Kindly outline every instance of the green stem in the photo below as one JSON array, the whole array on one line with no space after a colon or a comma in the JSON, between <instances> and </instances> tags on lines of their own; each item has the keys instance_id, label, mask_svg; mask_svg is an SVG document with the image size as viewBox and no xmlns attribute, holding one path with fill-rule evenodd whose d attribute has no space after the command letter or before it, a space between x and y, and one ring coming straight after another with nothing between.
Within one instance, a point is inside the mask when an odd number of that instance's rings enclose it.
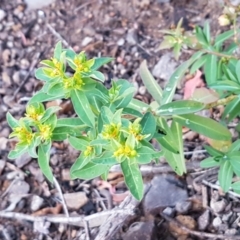
<instances>
[{"instance_id":1,"label":"green stem","mask_svg":"<svg viewBox=\"0 0 240 240\"><path fill-rule=\"evenodd\" d=\"M231 95L225 98L221 99L219 99L219 100L212 103L207 104L205 108L206 109L210 109L217 106L221 105L225 105L227 104L237 97L237 95Z\"/></svg>"}]
</instances>

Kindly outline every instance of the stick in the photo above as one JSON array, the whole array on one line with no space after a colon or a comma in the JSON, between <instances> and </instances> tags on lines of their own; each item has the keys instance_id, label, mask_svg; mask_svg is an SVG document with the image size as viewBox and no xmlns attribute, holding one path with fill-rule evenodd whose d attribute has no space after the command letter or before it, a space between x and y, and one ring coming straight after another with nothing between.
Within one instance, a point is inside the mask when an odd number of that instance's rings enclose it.
<instances>
[{"instance_id":1,"label":"stick","mask_svg":"<svg viewBox=\"0 0 240 240\"><path fill-rule=\"evenodd\" d=\"M26 76L25 77L18 88L14 91L13 96L13 100L19 92L26 83L30 75L34 69L37 64L42 53L40 52L38 52L38 53L34 55L33 61Z\"/></svg>"},{"instance_id":2,"label":"stick","mask_svg":"<svg viewBox=\"0 0 240 240\"><path fill-rule=\"evenodd\" d=\"M64 45L72 50L73 50L71 46L69 44L56 30L48 23L46 25L49 30L50 30L52 34L58 38L60 40L61 40Z\"/></svg>"},{"instance_id":3,"label":"stick","mask_svg":"<svg viewBox=\"0 0 240 240\"><path fill-rule=\"evenodd\" d=\"M61 187L60 186L56 178L54 177L53 176L53 181L56 188L59 193L62 205L63 205L63 209L66 216L67 217L69 217L69 213L66 205L66 202L62 193Z\"/></svg>"},{"instance_id":4,"label":"stick","mask_svg":"<svg viewBox=\"0 0 240 240\"><path fill-rule=\"evenodd\" d=\"M53 223L59 223L72 225L77 226L84 227L84 222L87 221L89 225L90 228L97 227L98 227L107 219L108 215L114 214L115 213L119 213L129 215L134 215L134 213L129 209L124 208L122 209L115 208L109 211L105 211L97 213L91 215L86 217L82 216L73 216L67 217L61 214L57 215L36 216L25 214L13 212L10 212L0 211L0 218L5 218L19 220L34 222L37 221L47 221Z\"/></svg>"},{"instance_id":5,"label":"stick","mask_svg":"<svg viewBox=\"0 0 240 240\"><path fill-rule=\"evenodd\" d=\"M121 212L119 213L113 213L101 226L98 234L95 239L96 240L101 240L106 239L104 240L110 239L114 236L119 229L128 219L131 215L121 214ZM119 208L125 209L124 208L130 209L128 210L131 212L133 212L136 207L140 204L140 202L136 200L131 196L127 196L124 201L120 204ZM151 186L150 184L146 185L145 184L144 195L150 190Z\"/></svg>"},{"instance_id":6,"label":"stick","mask_svg":"<svg viewBox=\"0 0 240 240\"><path fill-rule=\"evenodd\" d=\"M156 174L165 173L174 172L174 171L169 165L165 164L159 164L154 166L142 165L140 168L140 170L143 176ZM196 169L200 169L200 163L198 162L188 162L187 161L186 166L188 172L196 171ZM122 172L120 165L116 165L112 167L111 166L110 172Z\"/></svg>"}]
</instances>

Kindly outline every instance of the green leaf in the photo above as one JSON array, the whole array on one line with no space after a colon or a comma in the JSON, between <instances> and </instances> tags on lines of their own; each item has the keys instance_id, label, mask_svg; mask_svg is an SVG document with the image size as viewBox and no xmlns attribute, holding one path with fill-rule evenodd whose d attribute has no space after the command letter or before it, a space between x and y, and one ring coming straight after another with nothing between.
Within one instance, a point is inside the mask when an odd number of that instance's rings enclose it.
<instances>
[{"instance_id":1,"label":"green leaf","mask_svg":"<svg viewBox=\"0 0 240 240\"><path fill-rule=\"evenodd\" d=\"M194 113L204 109L205 105L205 104L198 102L190 100L179 100L181 101L176 101L164 104L156 111L157 114L161 116L170 115L180 115L190 113Z\"/></svg>"},{"instance_id":2,"label":"green leaf","mask_svg":"<svg viewBox=\"0 0 240 240\"><path fill-rule=\"evenodd\" d=\"M56 58L59 62L60 60L60 59L62 51L62 43L59 41L56 45L54 51L54 58Z\"/></svg>"},{"instance_id":3,"label":"green leaf","mask_svg":"<svg viewBox=\"0 0 240 240\"><path fill-rule=\"evenodd\" d=\"M178 60L180 55L182 44L179 44L178 41L175 45L174 43L173 52L174 56L176 60Z\"/></svg>"},{"instance_id":4,"label":"green leaf","mask_svg":"<svg viewBox=\"0 0 240 240\"><path fill-rule=\"evenodd\" d=\"M62 83L55 83L51 86L50 86L47 92L48 95L53 96L61 96L65 95L66 92L64 88Z\"/></svg>"},{"instance_id":5,"label":"green leaf","mask_svg":"<svg viewBox=\"0 0 240 240\"><path fill-rule=\"evenodd\" d=\"M220 163L217 161L216 161L214 157L210 157L208 158L207 158L200 162L200 167L203 168L208 168L220 166Z\"/></svg>"},{"instance_id":6,"label":"green leaf","mask_svg":"<svg viewBox=\"0 0 240 240\"><path fill-rule=\"evenodd\" d=\"M55 106L51 107L49 107L45 112L42 118L41 119L41 123L45 122L51 115L55 113L61 109L61 107Z\"/></svg>"},{"instance_id":7,"label":"green leaf","mask_svg":"<svg viewBox=\"0 0 240 240\"><path fill-rule=\"evenodd\" d=\"M26 152L27 152L28 146L26 145L22 145L18 144L13 151L12 149L8 155L8 158L11 159L15 159L20 156Z\"/></svg>"},{"instance_id":8,"label":"green leaf","mask_svg":"<svg viewBox=\"0 0 240 240\"><path fill-rule=\"evenodd\" d=\"M185 156L184 158L183 147L183 140L182 131L182 127L178 122L174 121L173 121L171 126L171 130L173 135L173 138L179 151L178 158L177 162L178 172L180 172L180 176L181 175L185 173L186 173Z\"/></svg>"},{"instance_id":9,"label":"green leaf","mask_svg":"<svg viewBox=\"0 0 240 240\"><path fill-rule=\"evenodd\" d=\"M240 114L240 98L236 98L234 99L226 105L226 106L222 115L222 119L227 118L227 122L229 122L233 120L235 118Z\"/></svg>"},{"instance_id":10,"label":"green leaf","mask_svg":"<svg viewBox=\"0 0 240 240\"><path fill-rule=\"evenodd\" d=\"M235 172L237 176L240 176L240 151L233 151L235 152L228 153L227 156L229 159L234 172Z\"/></svg>"},{"instance_id":11,"label":"green leaf","mask_svg":"<svg viewBox=\"0 0 240 240\"><path fill-rule=\"evenodd\" d=\"M156 154L156 151L155 151L148 147L144 146L141 146L143 147L137 149L137 155L136 159L139 164L147 164L151 162L154 157L151 155Z\"/></svg>"},{"instance_id":12,"label":"green leaf","mask_svg":"<svg viewBox=\"0 0 240 240\"><path fill-rule=\"evenodd\" d=\"M208 153L212 156L216 157L221 156L223 156L224 153L210 146L206 145L204 145L204 147Z\"/></svg>"},{"instance_id":13,"label":"green leaf","mask_svg":"<svg viewBox=\"0 0 240 240\"><path fill-rule=\"evenodd\" d=\"M106 81L105 80L105 78L104 74L98 71L91 71L91 74L90 72L89 77L93 78L102 82Z\"/></svg>"},{"instance_id":14,"label":"green leaf","mask_svg":"<svg viewBox=\"0 0 240 240\"><path fill-rule=\"evenodd\" d=\"M217 59L218 59L216 55L209 55L211 54L207 55L206 60L204 66L204 72L207 84L211 84L216 82L217 80Z\"/></svg>"},{"instance_id":15,"label":"green leaf","mask_svg":"<svg viewBox=\"0 0 240 240\"><path fill-rule=\"evenodd\" d=\"M156 139L163 148L173 153L178 154L179 152L178 148L175 146L177 145L174 138L173 139L173 134L171 129L169 127L165 119L163 118L158 118L157 124L158 128L159 126L158 131L161 131L161 133L160 136L158 132L155 133L154 138L156 138ZM164 136L161 135L162 133L163 131Z\"/></svg>"},{"instance_id":16,"label":"green leaf","mask_svg":"<svg viewBox=\"0 0 240 240\"><path fill-rule=\"evenodd\" d=\"M85 157L84 154L80 153L82 154L76 159L74 163L71 167L70 172L73 172L78 170L82 168L87 164L89 163L91 159L89 157Z\"/></svg>"},{"instance_id":17,"label":"green leaf","mask_svg":"<svg viewBox=\"0 0 240 240\"><path fill-rule=\"evenodd\" d=\"M46 74L44 70L44 67L42 67L38 68L35 72L35 77L40 80L45 81L49 81L53 79L54 78L47 75Z\"/></svg>"},{"instance_id":18,"label":"green leaf","mask_svg":"<svg viewBox=\"0 0 240 240\"><path fill-rule=\"evenodd\" d=\"M110 141L103 139L96 139L90 142L91 147L92 146L104 146L110 143L108 142Z\"/></svg>"},{"instance_id":19,"label":"green leaf","mask_svg":"<svg viewBox=\"0 0 240 240\"><path fill-rule=\"evenodd\" d=\"M228 151L228 152L232 152L236 151L240 149L240 139L237 140L233 143L232 144Z\"/></svg>"},{"instance_id":20,"label":"green leaf","mask_svg":"<svg viewBox=\"0 0 240 240\"><path fill-rule=\"evenodd\" d=\"M50 155L51 142L48 144L41 144L38 148L38 163L41 170L47 179L52 183L53 181L53 176L52 171L49 165Z\"/></svg>"},{"instance_id":21,"label":"green leaf","mask_svg":"<svg viewBox=\"0 0 240 240\"><path fill-rule=\"evenodd\" d=\"M113 58L106 57L102 57L100 58L94 58L94 64L91 68L92 70L96 70L100 68L102 66L112 61L113 60L115 59Z\"/></svg>"},{"instance_id":22,"label":"green leaf","mask_svg":"<svg viewBox=\"0 0 240 240\"><path fill-rule=\"evenodd\" d=\"M210 25L208 21L205 21L204 28L203 27L203 32L205 36L207 43L210 44L211 42L211 36L210 29Z\"/></svg>"},{"instance_id":23,"label":"green leaf","mask_svg":"<svg viewBox=\"0 0 240 240\"><path fill-rule=\"evenodd\" d=\"M95 117L91 109L87 98L84 93L84 92L76 90L73 90L71 93L71 98L73 105L74 109L76 112L79 118L87 125L91 127L93 127L95 123Z\"/></svg>"},{"instance_id":24,"label":"green leaf","mask_svg":"<svg viewBox=\"0 0 240 240\"><path fill-rule=\"evenodd\" d=\"M220 169L218 175L218 179L221 187L224 192L227 192L229 189L231 185L233 174L233 170L230 161L226 160L222 160L221 163Z\"/></svg>"},{"instance_id":25,"label":"green leaf","mask_svg":"<svg viewBox=\"0 0 240 240\"><path fill-rule=\"evenodd\" d=\"M61 118L57 120L57 124L56 127L85 127L87 126L82 124L84 123L78 118Z\"/></svg>"},{"instance_id":26,"label":"green leaf","mask_svg":"<svg viewBox=\"0 0 240 240\"><path fill-rule=\"evenodd\" d=\"M7 121L9 126L13 129L19 126L18 120L17 120L8 112L6 116Z\"/></svg>"},{"instance_id":27,"label":"green leaf","mask_svg":"<svg viewBox=\"0 0 240 240\"><path fill-rule=\"evenodd\" d=\"M153 113L147 112L143 117L140 122L139 122L142 128L141 134L145 135L149 135L147 134L151 135L145 139L147 140L150 140L153 136L156 130L156 122L155 117L151 114Z\"/></svg>"},{"instance_id":28,"label":"green leaf","mask_svg":"<svg viewBox=\"0 0 240 240\"><path fill-rule=\"evenodd\" d=\"M89 147L89 141L85 140L87 139L83 137L82 138L78 138L71 136L70 136L68 140L69 140L69 142L73 148L75 148L77 150L83 151L85 150L88 145Z\"/></svg>"},{"instance_id":29,"label":"green leaf","mask_svg":"<svg viewBox=\"0 0 240 240\"><path fill-rule=\"evenodd\" d=\"M143 196L143 183L142 176L140 171L136 159L134 162L134 159L130 159L130 160L127 159L121 163L121 166L126 184L131 193L137 200L141 200Z\"/></svg>"},{"instance_id":30,"label":"green leaf","mask_svg":"<svg viewBox=\"0 0 240 240\"><path fill-rule=\"evenodd\" d=\"M239 194L240 194L240 181L238 181L236 182L231 185L234 191L235 192Z\"/></svg>"},{"instance_id":31,"label":"green leaf","mask_svg":"<svg viewBox=\"0 0 240 240\"><path fill-rule=\"evenodd\" d=\"M110 167L108 165L100 164L95 164L91 162L90 162L81 168L82 169L74 170L70 171L71 178L76 179L76 178L85 179L87 180L92 179L101 175L107 171Z\"/></svg>"},{"instance_id":32,"label":"green leaf","mask_svg":"<svg viewBox=\"0 0 240 240\"><path fill-rule=\"evenodd\" d=\"M162 90L160 86L157 82L153 77L149 70L148 69L146 60L144 60L141 64L139 69L139 73L142 80L148 91L155 100L160 104L161 102L162 94Z\"/></svg>"},{"instance_id":33,"label":"green leaf","mask_svg":"<svg viewBox=\"0 0 240 240\"><path fill-rule=\"evenodd\" d=\"M52 134L52 138L51 136L52 141L62 141L66 139L70 136L76 136L76 132L77 128L65 127L57 127L53 130Z\"/></svg>"},{"instance_id":34,"label":"green leaf","mask_svg":"<svg viewBox=\"0 0 240 240\"><path fill-rule=\"evenodd\" d=\"M32 97L28 103L28 104L32 104L38 102L45 102L54 100L59 99L65 98L64 97L64 95L53 96L46 94L48 93L40 92L40 91L38 92Z\"/></svg>"},{"instance_id":35,"label":"green leaf","mask_svg":"<svg viewBox=\"0 0 240 240\"><path fill-rule=\"evenodd\" d=\"M144 115L140 112L134 109L130 108L124 108L122 114L125 115L130 115L135 117L139 117L142 118L143 116Z\"/></svg>"},{"instance_id":36,"label":"green leaf","mask_svg":"<svg viewBox=\"0 0 240 240\"><path fill-rule=\"evenodd\" d=\"M238 82L240 83L240 60L238 60L236 64L236 69L235 70Z\"/></svg>"},{"instance_id":37,"label":"green leaf","mask_svg":"<svg viewBox=\"0 0 240 240\"><path fill-rule=\"evenodd\" d=\"M128 107L136 110L140 112L144 111L145 112L149 107L149 105L143 102L136 99L132 99L128 106Z\"/></svg>"},{"instance_id":38,"label":"green leaf","mask_svg":"<svg viewBox=\"0 0 240 240\"><path fill-rule=\"evenodd\" d=\"M209 45L205 35L201 27L198 26L195 28L196 32L196 36L199 43L205 47L208 47Z\"/></svg>"},{"instance_id":39,"label":"green leaf","mask_svg":"<svg viewBox=\"0 0 240 240\"><path fill-rule=\"evenodd\" d=\"M234 35L234 30L228 30L230 31L226 31L222 33L217 36L216 35L214 46L215 47L219 49L221 48L223 42L230 38Z\"/></svg>"},{"instance_id":40,"label":"green leaf","mask_svg":"<svg viewBox=\"0 0 240 240\"><path fill-rule=\"evenodd\" d=\"M219 81L215 83L209 84L209 87L214 89L228 91L234 92L237 91L237 92L240 91L240 85L237 83L233 81L227 80L222 80L224 81Z\"/></svg>"},{"instance_id":41,"label":"green leaf","mask_svg":"<svg viewBox=\"0 0 240 240\"><path fill-rule=\"evenodd\" d=\"M194 73L203 66L207 59L207 55L203 55L203 56L196 60L193 64L190 69L190 74L193 74Z\"/></svg>"},{"instance_id":42,"label":"green leaf","mask_svg":"<svg viewBox=\"0 0 240 240\"><path fill-rule=\"evenodd\" d=\"M113 114L112 112L108 107L104 106L101 108L101 117L104 125L105 124L110 124L112 122L113 118Z\"/></svg>"},{"instance_id":43,"label":"green leaf","mask_svg":"<svg viewBox=\"0 0 240 240\"><path fill-rule=\"evenodd\" d=\"M92 159L91 161L96 164L102 164L106 165L105 164L110 166L111 165L117 164L119 162L117 162L115 157L113 156L113 152L109 151L106 151L100 156Z\"/></svg>"},{"instance_id":44,"label":"green leaf","mask_svg":"<svg viewBox=\"0 0 240 240\"><path fill-rule=\"evenodd\" d=\"M218 140L230 140L231 138L231 134L227 128L215 121L211 119L196 115L192 114L184 114L186 115L182 115L174 116L173 119L174 119L183 126L185 126L193 130L210 138Z\"/></svg>"},{"instance_id":45,"label":"green leaf","mask_svg":"<svg viewBox=\"0 0 240 240\"><path fill-rule=\"evenodd\" d=\"M196 59L200 58L203 53L204 52L197 52L187 61L186 61L179 66L171 76L164 90L162 95L162 99L161 103L164 104L171 102L175 93L176 88L178 84L181 80L185 73L188 69L191 64L196 61Z\"/></svg>"}]
</instances>

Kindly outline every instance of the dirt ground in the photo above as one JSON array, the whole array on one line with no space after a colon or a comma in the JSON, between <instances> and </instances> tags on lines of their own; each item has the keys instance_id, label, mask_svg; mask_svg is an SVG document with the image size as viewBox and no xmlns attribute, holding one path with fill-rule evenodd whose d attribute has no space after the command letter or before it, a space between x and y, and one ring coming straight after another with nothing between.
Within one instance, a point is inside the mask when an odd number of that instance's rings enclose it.
<instances>
[{"instance_id":1,"label":"dirt ground","mask_svg":"<svg viewBox=\"0 0 240 240\"><path fill-rule=\"evenodd\" d=\"M147 102L151 100L138 75L138 69L141 62L146 59L151 72L162 57L170 51L156 51L163 38L162 29L173 27L182 17L185 30L193 29L194 25L203 25L204 21L209 20L214 34L223 30L218 26L217 18L221 12L221 1L175 0L171 1L165 0L92 0L87 1L77 0L58 0L45 7L31 9L22 0L1 0L0 5L0 184L0 239L12 240L43 239L87 239L94 239L100 228L98 223L93 226L59 223L52 223L43 216L64 216L59 190L45 180L39 169L36 161L25 155L14 161L7 159L7 153L14 147L15 141L7 139L10 132L5 116L9 110L17 119L24 114L26 103L33 94L41 88L41 83L34 78L34 71L39 66L39 62L52 56L54 46L60 39L66 48L71 47L76 51L85 51L89 57L98 56L105 56L114 57L114 61L101 69L107 78L106 85L110 86L111 79L116 78L128 79L137 89L136 98ZM188 174L181 179L188 195L188 200L194 203L185 211L170 214L171 218L167 219L160 214L163 210L153 214L145 214L144 205L136 205L135 213L111 236L111 240L124 239L152 239L240 239L235 237L239 236L239 198L220 195L213 187L208 187L199 183L206 172L196 172L192 169L193 175ZM119 205L127 194L120 173L110 173L108 185L104 187L99 186L97 180L92 181L70 180L69 171L71 165L78 154L66 142L54 143L52 151L51 164L55 176L64 196L69 198L68 209L70 215L87 216L106 210L110 210ZM189 164L198 162L206 155L193 152L202 149L202 140L194 135L186 137L185 151L193 151L187 158ZM61 116L70 117L73 113L71 104L67 101L57 103L62 107ZM176 220L185 223L189 231L170 226ZM175 65L184 60L193 53L186 51ZM118 186L119 194L114 196L110 194L112 186ZM142 233L135 225L140 222L148 225L138 225L146 235L138 236L135 232ZM165 85L166 81L161 75L155 77L161 85ZM212 178L216 180L216 171L207 174ZM182 89L178 89L178 98L182 98ZM14 213L25 214L25 218ZM202 226L199 222L205 222L206 227ZM180 221L180 216L184 216L184 220ZM37 217L43 217L38 222ZM222 234L229 234L228 238ZM167 199L169 193L165 192ZM176 210L173 206L170 210ZM100 219L103 223L105 218Z\"/></svg>"}]
</instances>

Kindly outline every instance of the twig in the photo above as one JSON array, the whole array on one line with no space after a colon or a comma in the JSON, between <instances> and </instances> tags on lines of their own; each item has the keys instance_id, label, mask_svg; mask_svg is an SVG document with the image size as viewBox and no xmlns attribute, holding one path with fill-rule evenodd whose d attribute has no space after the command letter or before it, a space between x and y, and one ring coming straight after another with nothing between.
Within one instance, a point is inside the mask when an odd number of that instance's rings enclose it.
<instances>
[{"instance_id":1,"label":"twig","mask_svg":"<svg viewBox=\"0 0 240 240\"><path fill-rule=\"evenodd\" d=\"M142 165L140 168L140 170L143 176L163 173L170 173L175 171L168 165L166 164L158 164L160 165L150 166L146 165ZM190 172L197 171L195 170L200 169L200 163L196 161L192 162L187 162L186 165L187 171ZM120 165L116 165L112 167L111 167L110 171L113 172L122 172Z\"/></svg>"},{"instance_id":2,"label":"twig","mask_svg":"<svg viewBox=\"0 0 240 240\"><path fill-rule=\"evenodd\" d=\"M60 40L61 40L64 45L72 50L73 50L71 46L69 44L56 30L48 23L46 25L49 30L50 30L52 34L58 38Z\"/></svg>"},{"instance_id":3,"label":"twig","mask_svg":"<svg viewBox=\"0 0 240 240\"><path fill-rule=\"evenodd\" d=\"M211 183L205 180L202 180L202 183L205 185L217 190L221 189L221 187L219 185ZM230 195L228 196L235 199L236 198L240 198L240 194L238 194L230 190L226 193Z\"/></svg>"},{"instance_id":4,"label":"twig","mask_svg":"<svg viewBox=\"0 0 240 240\"><path fill-rule=\"evenodd\" d=\"M230 236L221 234L217 234L202 232L197 231L193 230L190 229L186 227L179 222L172 218L162 213L159 214L163 217L163 218L169 222L172 222L178 226L183 230L187 232L192 235L200 237L204 239L210 238L215 239L224 239L231 238L233 240L240 240L240 236Z\"/></svg>"},{"instance_id":5,"label":"twig","mask_svg":"<svg viewBox=\"0 0 240 240\"><path fill-rule=\"evenodd\" d=\"M84 226L86 238L86 240L90 240L90 235L89 231L88 222L86 221L84 221Z\"/></svg>"},{"instance_id":6,"label":"twig","mask_svg":"<svg viewBox=\"0 0 240 240\"><path fill-rule=\"evenodd\" d=\"M13 100L19 92L26 83L30 75L34 69L37 64L39 60L40 55L41 57L42 52L37 52L39 53L36 53L34 57L31 65L27 74L23 80L20 85L15 91L13 94Z\"/></svg>"},{"instance_id":7,"label":"twig","mask_svg":"<svg viewBox=\"0 0 240 240\"><path fill-rule=\"evenodd\" d=\"M28 221L32 222L39 221L47 221L53 223L59 223L72 225L77 226L84 227L84 221L88 222L90 228L101 226L100 225L107 219L108 215L119 213L123 215L134 215L134 213L132 209L126 208L118 209L120 208L114 208L113 210L96 213L86 217L82 216L72 216L68 217L61 215L63 214L57 215L36 216L19 213L0 211L0 218L6 218L10 219Z\"/></svg>"},{"instance_id":8,"label":"twig","mask_svg":"<svg viewBox=\"0 0 240 240\"><path fill-rule=\"evenodd\" d=\"M65 200L63 195L62 192L61 188L56 178L54 177L53 176L53 181L56 188L59 193L62 205L63 205L63 209L66 216L67 217L69 217L69 213L67 208Z\"/></svg>"},{"instance_id":9,"label":"twig","mask_svg":"<svg viewBox=\"0 0 240 240\"><path fill-rule=\"evenodd\" d=\"M103 209L103 210L107 210L105 203L104 203L102 198L99 193L98 190L94 189L93 189L97 197L97 201L99 201Z\"/></svg>"},{"instance_id":10,"label":"twig","mask_svg":"<svg viewBox=\"0 0 240 240\"><path fill-rule=\"evenodd\" d=\"M115 234L118 230L126 221L129 217L131 215L124 215L120 213L113 213L101 226L99 232L95 239L96 240L111 239L111 237L115 235ZM134 210L140 203L140 202L136 200L131 196L129 196L125 198L125 199L120 205L119 207L122 208L127 208L131 211L135 211ZM146 186L145 184L144 195L150 190L151 186L152 185L148 184Z\"/></svg>"},{"instance_id":11,"label":"twig","mask_svg":"<svg viewBox=\"0 0 240 240\"><path fill-rule=\"evenodd\" d=\"M196 150L194 151L184 152L185 157L186 156L188 155L197 154L206 153L208 151L204 150Z\"/></svg>"}]
</instances>

